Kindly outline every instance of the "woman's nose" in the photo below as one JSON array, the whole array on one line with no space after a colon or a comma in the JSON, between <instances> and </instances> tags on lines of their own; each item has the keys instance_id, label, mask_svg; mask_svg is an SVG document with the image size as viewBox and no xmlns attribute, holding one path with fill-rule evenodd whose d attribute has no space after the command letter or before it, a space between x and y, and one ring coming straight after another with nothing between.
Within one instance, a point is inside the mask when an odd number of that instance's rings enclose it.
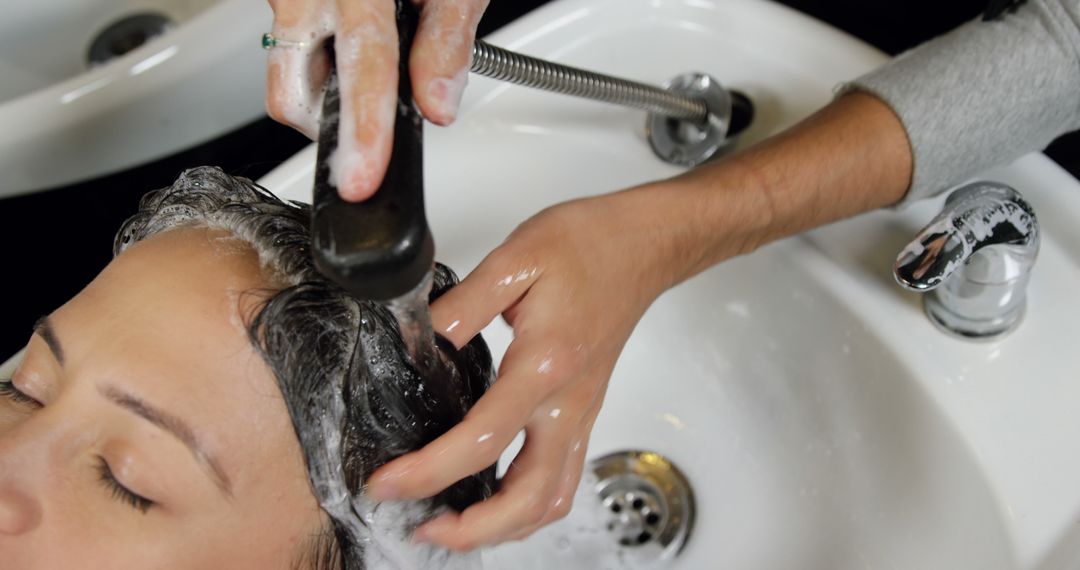
<instances>
[{"instance_id":1,"label":"woman's nose","mask_svg":"<svg viewBox=\"0 0 1080 570\"><path fill-rule=\"evenodd\" d=\"M0 536L10 536L24 534L31 531L37 527L41 519L41 506L34 498L12 487L7 480L0 483Z\"/></svg>"},{"instance_id":2,"label":"woman's nose","mask_svg":"<svg viewBox=\"0 0 1080 570\"><path fill-rule=\"evenodd\" d=\"M34 483L45 480L42 449L47 446L30 421L21 421L16 426L0 427L0 538L28 533L38 527L41 523L43 512L39 485Z\"/></svg>"}]
</instances>

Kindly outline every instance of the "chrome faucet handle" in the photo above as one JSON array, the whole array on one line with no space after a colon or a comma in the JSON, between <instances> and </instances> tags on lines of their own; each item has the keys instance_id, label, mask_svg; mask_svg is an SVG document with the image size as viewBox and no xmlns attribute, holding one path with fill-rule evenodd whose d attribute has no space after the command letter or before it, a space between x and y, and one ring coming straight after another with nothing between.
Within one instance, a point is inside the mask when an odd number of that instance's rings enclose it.
<instances>
[{"instance_id":1,"label":"chrome faucet handle","mask_svg":"<svg viewBox=\"0 0 1080 570\"><path fill-rule=\"evenodd\" d=\"M1035 212L1016 190L1003 184L991 182L975 182L953 192L946 201L944 208L900 253L894 266L894 275L901 286L917 292L931 292L924 299L924 308L933 322L944 330L968 338L991 338L1011 331L1021 320L1026 303L1026 286L1039 249L1039 232Z\"/></svg>"}]
</instances>

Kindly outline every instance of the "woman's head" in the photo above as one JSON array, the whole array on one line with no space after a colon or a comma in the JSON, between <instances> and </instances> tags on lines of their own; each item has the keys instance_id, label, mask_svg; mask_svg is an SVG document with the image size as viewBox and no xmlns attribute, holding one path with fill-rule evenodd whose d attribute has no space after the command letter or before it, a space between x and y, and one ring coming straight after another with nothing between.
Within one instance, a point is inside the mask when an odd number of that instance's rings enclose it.
<instances>
[{"instance_id":1,"label":"woman's head","mask_svg":"<svg viewBox=\"0 0 1080 570\"><path fill-rule=\"evenodd\" d=\"M381 463L430 440L459 420L490 380L490 357L479 340L448 357L462 377L455 381L432 379L423 384L405 354L392 319L381 306L355 300L314 272L307 250L307 207L280 202L248 182L205 167L184 173L174 186L149 194L116 238L116 258L85 290L40 323L0 408L0 548L7 568L109 567L242 568L362 568L378 545L347 530L350 521L328 516L319 506L331 499L324 479L312 486L307 477L334 463L350 498L361 496L361 483ZM459 509L490 494L494 476L489 470L436 499L404 509L402 521L377 518L382 534L406 540L412 525L444 506ZM347 410L341 424L327 423L327 400L336 394ZM435 294L453 284L448 270L436 274Z\"/></svg>"}]
</instances>

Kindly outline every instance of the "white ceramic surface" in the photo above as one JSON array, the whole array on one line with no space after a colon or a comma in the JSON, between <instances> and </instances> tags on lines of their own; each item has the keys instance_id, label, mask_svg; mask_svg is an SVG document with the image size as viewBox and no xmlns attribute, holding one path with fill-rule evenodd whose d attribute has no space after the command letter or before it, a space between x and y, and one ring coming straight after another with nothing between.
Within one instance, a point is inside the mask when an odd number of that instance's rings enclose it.
<instances>
[{"instance_id":1,"label":"white ceramic surface","mask_svg":"<svg viewBox=\"0 0 1080 570\"><path fill-rule=\"evenodd\" d=\"M688 473L698 495L700 518L693 538L675 568L831 569L842 568L960 569L979 568L1063 569L1080 567L1080 464L1075 453L1080 426L1075 340L1080 336L1080 311L1071 294L1080 275L1080 184L1041 155L1032 155L985 177L1013 184L1031 200L1043 222L1044 246L1031 283L1031 307L1020 331L996 343L972 344L944 336L923 316L917 297L894 286L890 269L898 251L941 206L938 198L905 210L872 213L776 244L707 272L663 296L643 319L619 362L589 452L591 458L615 449L642 448L667 454ZM489 37L489 41L539 56L656 83L687 70L705 71L751 96L759 117L744 137L745 145L791 124L830 100L834 87L885 61L883 54L848 36L775 4L759 0L561 0ZM428 128L425 165L429 216L441 260L467 273L518 223L549 204L670 175L677 170L656 160L645 142L641 113L527 90L473 77L458 124L448 129ZM491 551L492 568L577 568L558 548L559 538L576 531L563 525L531 540ZM269 188L292 198L309 200L314 153L311 147L262 180ZM509 330L500 322L485 331L497 355L509 343Z\"/></svg>"},{"instance_id":2,"label":"white ceramic surface","mask_svg":"<svg viewBox=\"0 0 1080 570\"><path fill-rule=\"evenodd\" d=\"M270 29L272 14L266 2L259 0L51 0L39 2L0 0L0 78L0 198L85 180L153 160L203 142L258 118L264 111L265 54L259 44L261 33ZM92 38L116 19L149 10L167 15L178 24L174 29L103 65L87 68L85 57Z\"/></svg>"}]
</instances>

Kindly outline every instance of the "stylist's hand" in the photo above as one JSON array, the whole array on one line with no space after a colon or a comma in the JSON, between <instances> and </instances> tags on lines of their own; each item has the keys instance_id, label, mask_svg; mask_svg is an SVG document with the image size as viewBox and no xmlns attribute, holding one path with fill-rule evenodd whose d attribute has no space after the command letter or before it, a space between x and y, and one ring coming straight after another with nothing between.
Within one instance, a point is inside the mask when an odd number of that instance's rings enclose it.
<instances>
[{"instance_id":1,"label":"stylist's hand","mask_svg":"<svg viewBox=\"0 0 1080 570\"><path fill-rule=\"evenodd\" d=\"M432 308L437 329L460 347L501 312L516 334L504 358L496 382L459 425L421 450L389 463L368 478L369 490L377 499L427 497L494 462L520 429L526 432L526 444L509 470L497 495L458 514L446 514L418 528L415 538L466 550L524 536L567 512L581 473L587 440L615 362L629 334L651 302L667 288L730 257L751 252L762 244L859 213L897 203L909 188L912 170L910 143L902 124L888 105L870 94L846 94L798 125L751 148L696 168L670 180L555 206L524 223L467 278L440 298Z\"/></svg>"},{"instance_id":2,"label":"stylist's hand","mask_svg":"<svg viewBox=\"0 0 1080 570\"><path fill-rule=\"evenodd\" d=\"M426 447L387 464L369 478L369 491L378 500L428 497L495 462L517 433L525 429L525 445L508 470L497 495L458 514L450 512L419 527L413 539L465 550L527 536L540 527L567 514L580 478L590 431L600 409L612 368L633 328L652 301L672 284L679 255L670 248L672 228L659 226L657 212L665 203L648 193L679 190L656 185L561 204L544 211L522 224L460 284L448 292L431 307L436 330L460 347L500 314L514 330L514 339L504 356L496 381L460 424Z\"/></svg>"},{"instance_id":3,"label":"stylist's hand","mask_svg":"<svg viewBox=\"0 0 1080 570\"><path fill-rule=\"evenodd\" d=\"M321 44L333 35L342 106L338 154L332 166L339 192L344 200L359 201L372 195L382 181L391 153L398 80L398 47L394 0L269 0L274 13L273 36L286 41L304 42L304 46L277 46L270 51L267 81L267 106L270 116L303 132L312 139L317 139L324 84L331 65ZM441 126L454 121L466 81L476 29L489 0L412 0L421 7L421 18L409 61L415 100L426 118Z\"/></svg>"}]
</instances>

